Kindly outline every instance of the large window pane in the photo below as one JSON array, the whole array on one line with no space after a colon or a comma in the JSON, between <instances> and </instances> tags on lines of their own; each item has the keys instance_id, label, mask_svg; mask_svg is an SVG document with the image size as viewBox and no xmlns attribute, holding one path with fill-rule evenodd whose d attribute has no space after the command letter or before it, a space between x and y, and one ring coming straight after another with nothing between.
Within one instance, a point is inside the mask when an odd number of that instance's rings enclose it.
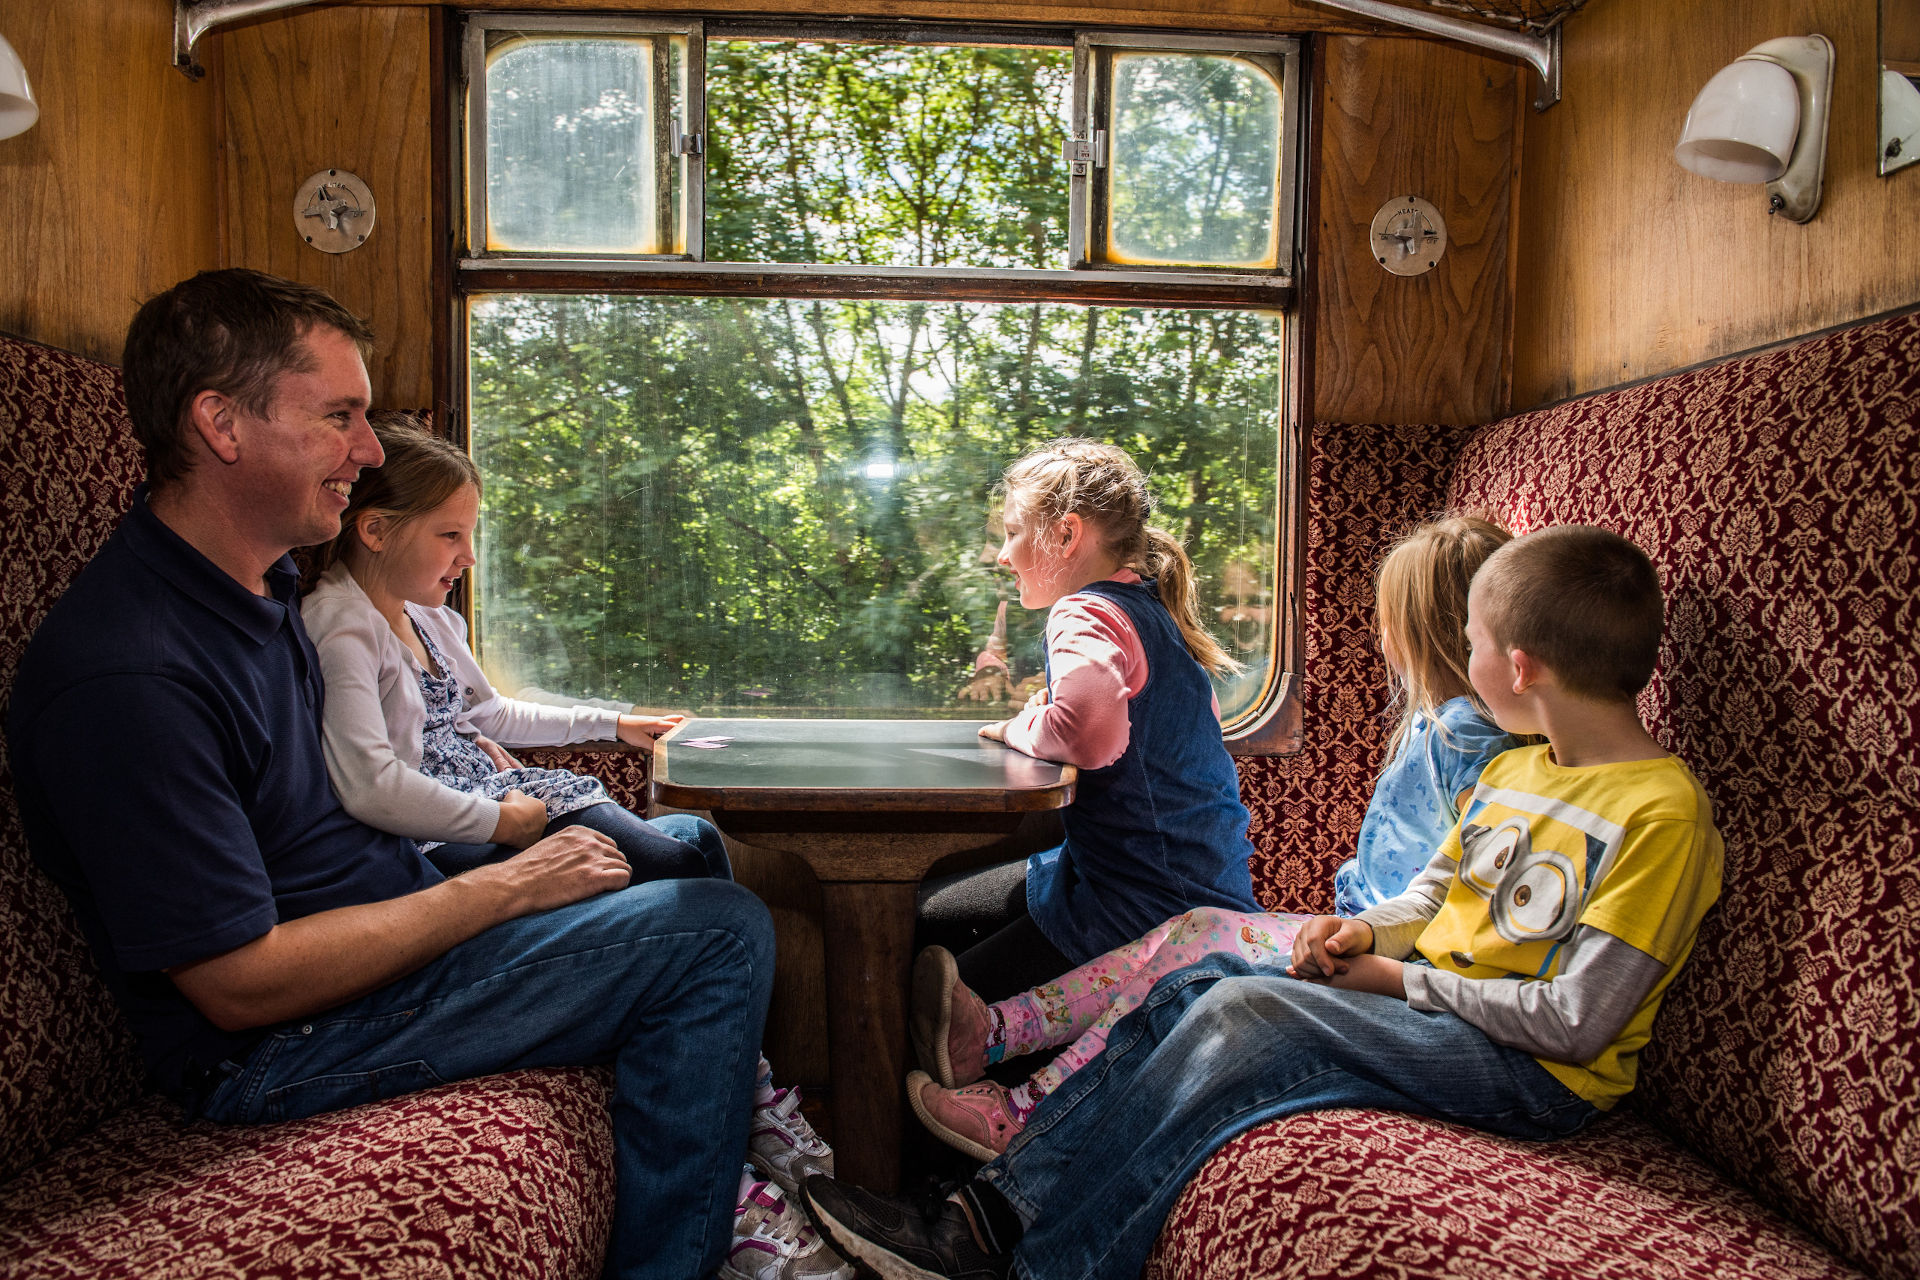
<instances>
[{"instance_id":1,"label":"large window pane","mask_svg":"<svg viewBox=\"0 0 1920 1280\"><path fill-rule=\"evenodd\" d=\"M1007 715L1039 675L1042 614L1022 610L995 566L990 490L1003 466L1029 445L1066 433L1120 442L1149 471L1164 525L1193 553L1209 622L1250 671L1218 686L1229 718L1256 700L1270 664L1282 320L1260 313L1006 305L520 295L479 298L471 306L472 447L485 475L475 633L482 658L499 684L703 712ZM1004 609L1007 671L977 667Z\"/></svg>"},{"instance_id":2,"label":"large window pane","mask_svg":"<svg viewBox=\"0 0 1920 1280\"><path fill-rule=\"evenodd\" d=\"M487 249L496 250L654 254L672 252L670 218L661 217L662 173L658 172L654 99L656 40L650 37L597 36L515 38L491 51L486 72ZM663 65L671 43L660 41Z\"/></svg>"},{"instance_id":3,"label":"large window pane","mask_svg":"<svg viewBox=\"0 0 1920 1280\"><path fill-rule=\"evenodd\" d=\"M1065 268L1068 186L1062 155L1073 59L1069 49L911 46L735 40L708 43L706 256L711 260L884 265Z\"/></svg>"},{"instance_id":4,"label":"large window pane","mask_svg":"<svg viewBox=\"0 0 1920 1280\"><path fill-rule=\"evenodd\" d=\"M1116 263L1269 267L1276 265L1275 218L1281 101L1278 81L1263 68L1244 58L1184 53L1117 53L1112 55L1111 110L1112 148L1108 209L1107 259Z\"/></svg>"}]
</instances>

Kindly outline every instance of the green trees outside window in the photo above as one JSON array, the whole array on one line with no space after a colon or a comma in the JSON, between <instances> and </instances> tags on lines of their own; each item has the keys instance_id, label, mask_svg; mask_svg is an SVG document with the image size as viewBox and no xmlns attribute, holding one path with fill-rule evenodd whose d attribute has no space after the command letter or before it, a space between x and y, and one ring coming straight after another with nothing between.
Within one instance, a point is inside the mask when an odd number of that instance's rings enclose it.
<instances>
[{"instance_id":1,"label":"green trees outside window","mask_svg":"<svg viewBox=\"0 0 1920 1280\"><path fill-rule=\"evenodd\" d=\"M1218 687L1229 720L1258 700L1270 670L1284 317L1264 311L1033 304L607 293L483 293L469 300L470 443L485 476L475 639L498 683L705 713L1002 715L1022 702L1040 674L1040 615L1022 610L992 561L999 539L990 493L1002 467L1030 445L1063 434L1086 434L1126 446L1150 473L1163 525L1187 541L1210 618L1249 672ZM859 45L728 40L707 45L705 257L711 261L942 267L1064 267L1068 188L1061 152L1073 60L1069 49Z\"/></svg>"}]
</instances>

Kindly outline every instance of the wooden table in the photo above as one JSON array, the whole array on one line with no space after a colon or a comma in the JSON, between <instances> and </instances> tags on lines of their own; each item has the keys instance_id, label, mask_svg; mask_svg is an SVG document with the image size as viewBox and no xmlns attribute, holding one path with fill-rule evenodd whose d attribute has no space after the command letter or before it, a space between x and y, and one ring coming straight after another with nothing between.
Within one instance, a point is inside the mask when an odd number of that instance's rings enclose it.
<instances>
[{"instance_id":1,"label":"wooden table","mask_svg":"<svg viewBox=\"0 0 1920 1280\"><path fill-rule=\"evenodd\" d=\"M1037 760L978 737L979 721L693 719L659 741L654 757L652 793L657 804L710 811L719 829L747 844L794 853L808 864L821 883L824 911L829 1063L837 1175L871 1188L896 1188L904 1107L902 1082L908 1067L907 1007L917 887L930 866L946 856L991 845L1007 836L1027 813L1064 807L1074 797L1075 768ZM732 739L718 750L682 744L706 738Z\"/></svg>"}]
</instances>

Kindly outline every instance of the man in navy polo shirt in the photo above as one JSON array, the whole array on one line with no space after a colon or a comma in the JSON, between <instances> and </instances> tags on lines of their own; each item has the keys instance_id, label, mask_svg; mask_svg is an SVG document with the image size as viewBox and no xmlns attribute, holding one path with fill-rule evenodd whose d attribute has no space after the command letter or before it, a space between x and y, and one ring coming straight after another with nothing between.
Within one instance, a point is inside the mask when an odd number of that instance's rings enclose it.
<instances>
[{"instance_id":1,"label":"man in navy polo shirt","mask_svg":"<svg viewBox=\"0 0 1920 1280\"><path fill-rule=\"evenodd\" d=\"M322 292L247 270L198 275L147 303L130 328L124 361L129 408L149 472L123 523L40 626L18 669L8 727L22 817L35 858L69 897L109 984L137 1032L153 1082L202 1115L228 1123L293 1118L488 1072L543 1065L613 1063L618 1197L608 1268L621 1276L704 1277L719 1265L729 1240L774 956L766 909L737 884L703 878L628 886L629 871L610 839L572 826L505 861L447 881L404 839L364 827L340 808L321 757L319 664L299 618L290 548L333 539L354 478L382 457L367 423L366 326Z\"/></svg>"}]
</instances>

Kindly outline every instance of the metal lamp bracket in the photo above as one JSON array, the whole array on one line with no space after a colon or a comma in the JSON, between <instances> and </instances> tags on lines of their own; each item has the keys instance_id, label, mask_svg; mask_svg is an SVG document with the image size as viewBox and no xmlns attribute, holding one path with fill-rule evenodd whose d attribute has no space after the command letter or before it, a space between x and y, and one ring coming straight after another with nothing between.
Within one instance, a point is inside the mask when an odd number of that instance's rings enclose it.
<instances>
[{"instance_id":1,"label":"metal lamp bracket","mask_svg":"<svg viewBox=\"0 0 1920 1280\"><path fill-rule=\"evenodd\" d=\"M1771 39L1751 49L1742 58L1772 62L1786 69L1793 77L1799 99L1799 128L1787 169L1780 178L1766 184L1770 213L1782 215L1800 224L1812 220L1821 202L1831 97L1834 50L1831 41L1822 34Z\"/></svg>"},{"instance_id":2,"label":"metal lamp bracket","mask_svg":"<svg viewBox=\"0 0 1920 1280\"><path fill-rule=\"evenodd\" d=\"M173 62L189 79L197 80L205 76L205 69L195 61L194 52L199 38L213 28L244 19L317 3L323 0L175 0Z\"/></svg>"},{"instance_id":3,"label":"metal lamp bracket","mask_svg":"<svg viewBox=\"0 0 1920 1280\"><path fill-rule=\"evenodd\" d=\"M1504 31L1452 17L1375 0L1313 0L1318 3L1428 35L1437 36L1530 65L1540 77L1533 104L1535 111L1543 111L1561 99L1562 34L1559 24L1542 34Z\"/></svg>"}]
</instances>

